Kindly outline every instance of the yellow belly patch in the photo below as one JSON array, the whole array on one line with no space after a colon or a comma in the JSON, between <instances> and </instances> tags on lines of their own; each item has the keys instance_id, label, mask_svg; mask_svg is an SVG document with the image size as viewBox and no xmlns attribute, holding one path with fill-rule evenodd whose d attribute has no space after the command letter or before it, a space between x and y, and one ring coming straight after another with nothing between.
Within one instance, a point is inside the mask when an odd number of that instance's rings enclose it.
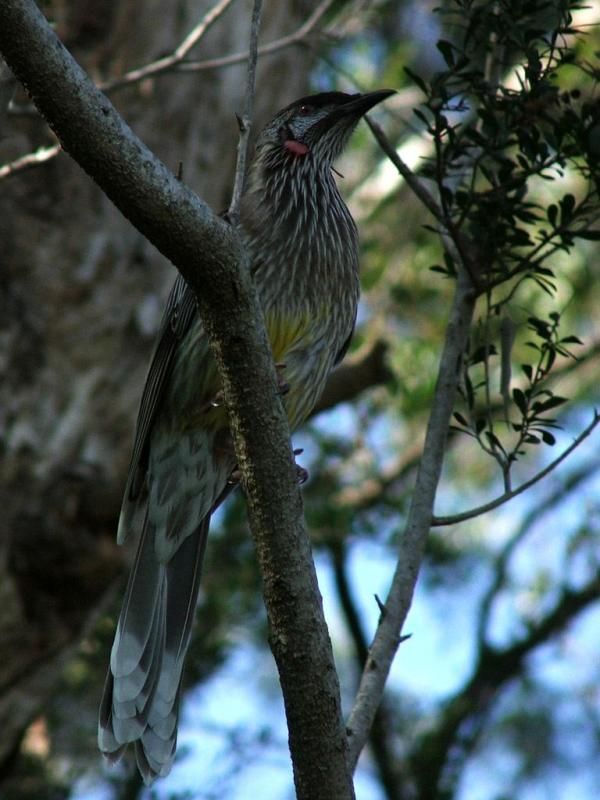
<instances>
[{"instance_id":1,"label":"yellow belly patch","mask_svg":"<svg viewBox=\"0 0 600 800\"><path fill-rule=\"evenodd\" d=\"M285 357L290 348L297 344L305 337L311 322L309 315L285 316L280 313L268 313L265 317L265 324L273 355L274 360L276 363L285 361Z\"/></svg>"},{"instance_id":2,"label":"yellow belly patch","mask_svg":"<svg viewBox=\"0 0 600 800\"><path fill-rule=\"evenodd\" d=\"M216 365L210 355L202 376L202 384L198 391L182 416L184 420L183 429L190 430L205 428L215 430L226 428L228 424L227 415L220 392L220 382ZM265 325L275 363L285 363L287 355L293 348L302 347L303 339L307 345L312 319L306 314L293 316L272 312L265 315ZM293 381L289 393L285 398L285 402L291 422L295 423L297 415L296 408L304 387L295 385ZM292 377L283 370L283 378ZM216 407L210 404L215 401L219 404Z\"/></svg>"}]
</instances>

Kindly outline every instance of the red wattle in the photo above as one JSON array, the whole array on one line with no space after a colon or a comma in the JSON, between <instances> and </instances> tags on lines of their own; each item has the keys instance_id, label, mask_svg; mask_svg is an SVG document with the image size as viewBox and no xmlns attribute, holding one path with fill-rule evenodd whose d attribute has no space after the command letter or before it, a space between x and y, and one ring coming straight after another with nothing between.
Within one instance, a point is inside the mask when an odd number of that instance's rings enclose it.
<instances>
[{"instance_id":1,"label":"red wattle","mask_svg":"<svg viewBox=\"0 0 600 800\"><path fill-rule=\"evenodd\" d=\"M294 156L305 156L309 151L308 146L301 142L294 140L289 139L284 142L284 148Z\"/></svg>"}]
</instances>

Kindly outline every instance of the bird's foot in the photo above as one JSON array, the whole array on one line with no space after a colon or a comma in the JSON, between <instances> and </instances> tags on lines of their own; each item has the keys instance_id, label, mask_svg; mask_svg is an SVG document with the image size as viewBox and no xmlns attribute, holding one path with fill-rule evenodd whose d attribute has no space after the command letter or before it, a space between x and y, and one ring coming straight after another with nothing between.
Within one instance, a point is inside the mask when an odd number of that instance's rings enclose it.
<instances>
[{"instance_id":1,"label":"bird's foot","mask_svg":"<svg viewBox=\"0 0 600 800\"><path fill-rule=\"evenodd\" d=\"M296 480L299 485L303 485L308 480L309 474L308 470L295 463L296 475ZM241 482L242 474L240 469L237 467L232 470L228 479L228 484L232 485L236 485ZM299 455L303 452L302 448L293 450L293 456Z\"/></svg>"},{"instance_id":2,"label":"bird's foot","mask_svg":"<svg viewBox=\"0 0 600 800\"><path fill-rule=\"evenodd\" d=\"M286 369L287 365L286 363L278 362L275 364L277 384L278 389L279 393L283 396L287 394L290 389L290 385L284 377L283 372Z\"/></svg>"},{"instance_id":3,"label":"bird's foot","mask_svg":"<svg viewBox=\"0 0 600 800\"><path fill-rule=\"evenodd\" d=\"M228 484L232 485L236 485L240 483L242 475L241 470L237 466L230 474L228 480Z\"/></svg>"}]
</instances>

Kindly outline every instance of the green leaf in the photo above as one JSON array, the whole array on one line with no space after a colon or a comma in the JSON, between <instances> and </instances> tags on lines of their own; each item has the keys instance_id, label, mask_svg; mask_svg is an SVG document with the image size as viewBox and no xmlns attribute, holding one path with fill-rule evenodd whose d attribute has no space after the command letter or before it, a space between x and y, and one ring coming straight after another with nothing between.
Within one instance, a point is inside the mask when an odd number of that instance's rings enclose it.
<instances>
[{"instance_id":1,"label":"green leaf","mask_svg":"<svg viewBox=\"0 0 600 800\"><path fill-rule=\"evenodd\" d=\"M445 40L439 40L436 45L437 49L439 50L442 55L447 66L451 68L455 66L454 47L449 41Z\"/></svg>"},{"instance_id":2,"label":"green leaf","mask_svg":"<svg viewBox=\"0 0 600 800\"><path fill-rule=\"evenodd\" d=\"M535 317L529 317L528 320L529 327L534 330L537 335L541 338L545 340L549 340L550 336L550 331L548 323Z\"/></svg>"},{"instance_id":3,"label":"green leaf","mask_svg":"<svg viewBox=\"0 0 600 800\"><path fill-rule=\"evenodd\" d=\"M544 412L562 405L568 401L568 399L557 395L553 395L544 401L536 401L533 406L533 410L537 412Z\"/></svg>"},{"instance_id":4,"label":"green leaf","mask_svg":"<svg viewBox=\"0 0 600 800\"><path fill-rule=\"evenodd\" d=\"M407 67L405 65L404 70L407 75L421 90L424 94L428 95L428 88L426 82L419 76Z\"/></svg>"},{"instance_id":5,"label":"green leaf","mask_svg":"<svg viewBox=\"0 0 600 800\"><path fill-rule=\"evenodd\" d=\"M554 272L549 268L543 267L537 263L534 267L535 274L539 274L544 275L548 277L554 278L555 276Z\"/></svg>"},{"instance_id":6,"label":"green leaf","mask_svg":"<svg viewBox=\"0 0 600 800\"><path fill-rule=\"evenodd\" d=\"M575 197L571 194L567 192L560 202L561 210L561 221L562 225L566 225L571 220L573 215L573 211L575 207Z\"/></svg>"},{"instance_id":7,"label":"green leaf","mask_svg":"<svg viewBox=\"0 0 600 800\"><path fill-rule=\"evenodd\" d=\"M541 432L542 440L543 440L545 444L552 446L556 443L556 440L554 436L549 431L545 430Z\"/></svg>"},{"instance_id":8,"label":"green leaf","mask_svg":"<svg viewBox=\"0 0 600 800\"><path fill-rule=\"evenodd\" d=\"M424 123L427 129L429 129L430 125L430 120L429 120L424 112L417 108L415 108L414 110L413 108L413 113Z\"/></svg>"},{"instance_id":9,"label":"green leaf","mask_svg":"<svg viewBox=\"0 0 600 800\"><path fill-rule=\"evenodd\" d=\"M472 382L467 372L465 372L464 380L465 384L465 397L467 404L470 409L473 409L475 402L475 395Z\"/></svg>"},{"instance_id":10,"label":"green leaf","mask_svg":"<svg viewBox=\"0 0 600 800\"><path fill-rule=\"evenodd\" d=\"M578 337L573 335L569 335L561 339L560 342L562 344L574 344L583 345L583 343Z\"/></svg>"},{"instance_id":11,"label":"green leaf","mask_svg":"<svg viewBox=\"0 0 600 800\"><path fill-rule=\"evenodd\" d=\"M526 416L528 412L528 403L525 394L522 390L518 388L514 388L512 394L513 400L523 416Z\"/></svg>"},{"instance_id":12,"label":"green leaf","mask_svg":"<svg viewBox=\"0 0 600 800\"><path fill-rule=\"evenodd\" d=\"M495 434L490 431L486 431L485 434L486 437L491 446L499 450L503 453L506 452L502 444L499 439Z\"/></svg>"}]
</instances>

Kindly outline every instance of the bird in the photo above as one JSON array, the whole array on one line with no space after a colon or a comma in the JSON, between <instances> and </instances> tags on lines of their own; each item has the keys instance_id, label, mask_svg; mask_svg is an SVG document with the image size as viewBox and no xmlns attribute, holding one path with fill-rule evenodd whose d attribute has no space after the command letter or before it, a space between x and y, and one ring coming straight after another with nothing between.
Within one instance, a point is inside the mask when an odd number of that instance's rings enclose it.
<instances>
[{"instance_id":1,"label":"bird","mask_svg":"<svg viewBox=\"0 0 600 800\"><path fill-rule=\"evenodd\" d=\"M189 644L211 515L236 485L236 461L221 392L219 374L192 291L179 274L169 295L142 393L132 453L118 525L117 542L140 535L117 626L99 713L98 745L111 764L133 744L137 766L146 785L170 772L176 751L178 717L184 661ZM333 166L363 115L394 92L386 89L364 93L324 92L300 98L278 112L258 135L241 203L238 230L247 252L282 390L282 398L292 431L308 417L320 396L328 376L347 351L355 325L359 295L359 245L356 225L337 187Z\"/></svg>"}]
</instances>

